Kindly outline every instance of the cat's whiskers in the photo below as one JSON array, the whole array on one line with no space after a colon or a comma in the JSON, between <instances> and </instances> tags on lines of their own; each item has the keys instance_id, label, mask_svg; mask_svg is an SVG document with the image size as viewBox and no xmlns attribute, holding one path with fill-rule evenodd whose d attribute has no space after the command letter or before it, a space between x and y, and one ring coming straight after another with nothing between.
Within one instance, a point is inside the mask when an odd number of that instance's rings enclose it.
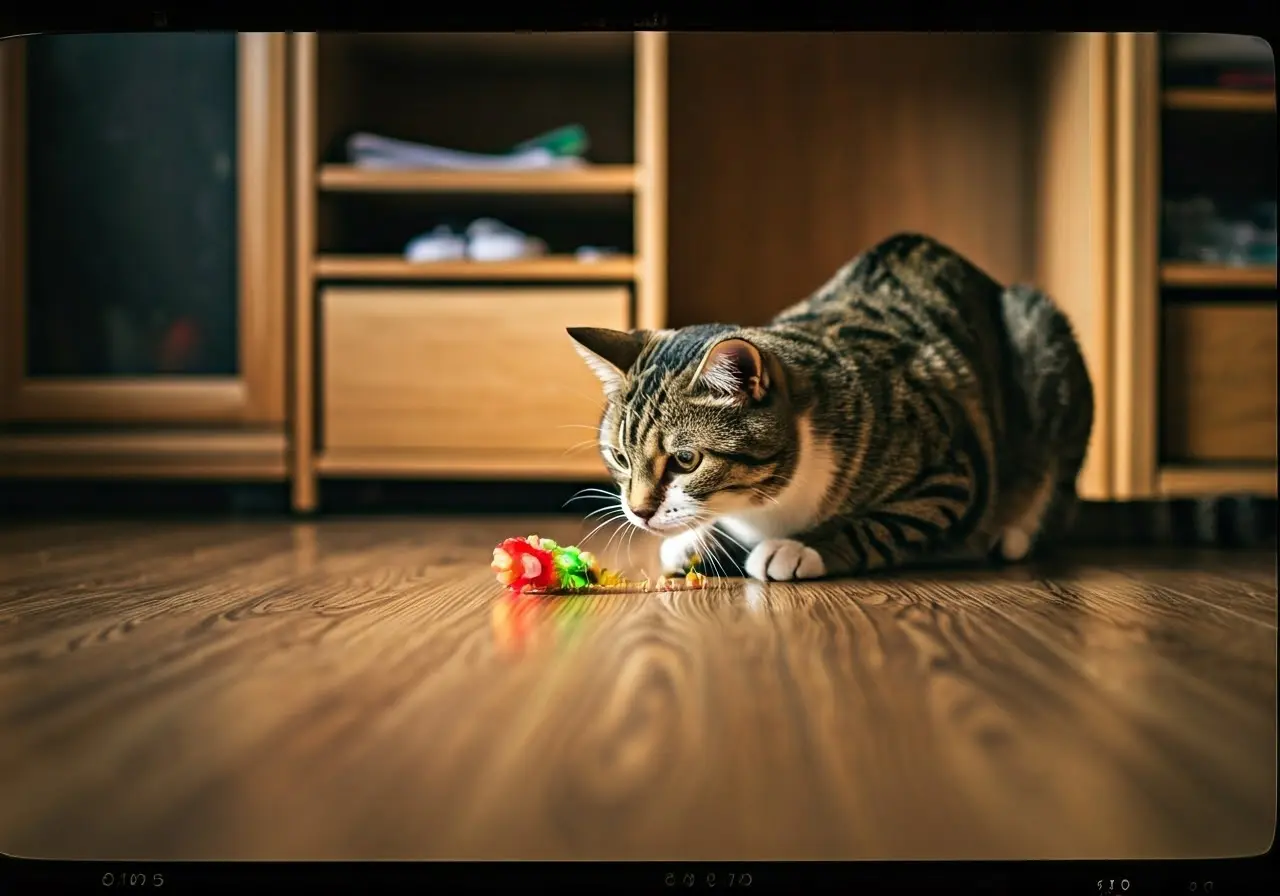
<instances>
[{"instance_id":1,"label":"cat's whiskers","mask_svg":"<svg viewBox=\"0 0 1280 896\"><path fill-rule=\"evenodd\" d=\"M593 438L581 441L565 449L562 456L563 456L590 446L598 445L598 440Z\"/></svg>"},{"instance_id":2,"label":"cat's whiskers","mask_svg":"<svg viewBox=\"0 0 1280 896\"><path fill-rule=\"evenodd\" d=\"M592 511L584 515L584 521L598 514L612 512L620 512L617 506L610 504Z\"/></svg>"},{"instance_id":3,"label":"cat's whiskers","mask_svg":"<svg viewBox=\"0 0 1280 896\"><path fill-rule=\"evenodd\" d=\"M694 539L699 557L709 565L716 576L721 578L728 577L726 568L716 556L717 551L724 553L724 548L713 539L714 532L710 528L705 528L695 534Z\"/></svg>"},{"instance_id":4,"label":"cat's whiskers","mask_svg":"<svg viewBox=\"0 0 1280 896\"><path fill-rule=\"evenodd\" d=\"M578 500L597 499L615 500L620 498L618 493L601 488L595 487L587 487L581 489L568 499L562 506L562 508Z\"/></svg>"},{"instance_id":5,"label":"cat's whiskers","mask_svg":"<svg viewBox=\"0 0 1280 896\"><path fill-rule=\"evenodd\" d=\"M621 520L625 520L625 513L619 508L608 508L613 510L613 515L606 517L597 525L587 535L582 538L580 544L585 545L602 527Z\"/></svg>"},{"instance_id":6,"label":"cat's whiskers","mask_svg":"<svg viewBox=\"0 0 1280 896\"><path fill-rule=\"evenodd\" d=\"M703 517L698 521L700 525L708 525L708 531L717 538L717 544L719 538L726 538L740 549L749 553L750 549L730 533L722 529L716 528L712 525L714 521L709 517Z\"/></svg>"},{"instance_id":7,"label":"cat's whiskers","mask_svg":"<svg viewBox=\"0 0 1280 896\"><path fill-rule=\"evenodd\" d=\"M601 552L602 553L608 550L608 549L612 543L613 539L623 532L624 532L626 527L620 527L614 531L610 536ZM629 526L634 530L635 526ZM625 519L625 514L622 515ZM627 525L630 525L629 520ZM621 540L620 545L621 547Z\"/></svg>"}]
</instances>

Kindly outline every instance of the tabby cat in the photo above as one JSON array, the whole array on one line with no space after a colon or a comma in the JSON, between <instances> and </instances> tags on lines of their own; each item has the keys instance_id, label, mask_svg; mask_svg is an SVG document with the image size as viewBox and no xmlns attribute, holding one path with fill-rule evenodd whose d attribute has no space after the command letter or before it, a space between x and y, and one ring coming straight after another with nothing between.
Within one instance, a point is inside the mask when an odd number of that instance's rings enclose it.
<instances>
[{"instance_id":1,"label":"tabby cat","mask_svg":"<svg viewBox=\"0 0 1280 896\"><path fill-rule=\"evenodd\" d=\"M1070 523L1093 417L1093 388L1068 319L1042 291L1026 286L1004 287L951 248L920 234L897 234L852 259L810 297L781 313L767 326L696 325L676 330L624 332L592 328L569 329L579 351L603 384L607 402L598 430L601 453L619 488L621 509L632 525L667 536L660 549L664 571L675 572L719 541L739 546L747 575L762 580L789 580L858 574L927 562L988 559L1014 561L1054 542Z\"/></svg>"}]
</instances>

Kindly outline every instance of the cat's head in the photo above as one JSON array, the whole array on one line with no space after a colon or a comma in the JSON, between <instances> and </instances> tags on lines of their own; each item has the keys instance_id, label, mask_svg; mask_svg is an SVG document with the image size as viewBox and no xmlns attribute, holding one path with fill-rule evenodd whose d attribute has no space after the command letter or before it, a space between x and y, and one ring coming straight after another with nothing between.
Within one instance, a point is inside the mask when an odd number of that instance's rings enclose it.
<instances>
[{"instance_id":1,"label":"cat's head","mask_svg":"<svg viewBox=\"0 0 1280 896\"><path fill-rule=\"evenodd\" d=\"M785 370L752 331L720 325L703 325L674 330L625 332L593 328L569 328L577 349L604 387L606 406L598 429L601 454L619 489L622 509L631 523L650 532L668 533L771 504L782 490L793 456L794 426L788 404Z\"/></svg>"}]
</instances>

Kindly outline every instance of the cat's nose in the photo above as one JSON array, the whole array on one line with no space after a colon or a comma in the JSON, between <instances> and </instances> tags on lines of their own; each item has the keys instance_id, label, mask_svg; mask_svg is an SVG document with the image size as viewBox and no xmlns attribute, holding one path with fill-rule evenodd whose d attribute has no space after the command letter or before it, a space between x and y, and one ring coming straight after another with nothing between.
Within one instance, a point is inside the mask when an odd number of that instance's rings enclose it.
<instances>
[{"instance_id":1,"label":"cat's nose","mask_svg":"<svg viewBox=\"0 0 1280 896\"><path fill-rule=\"evenodd\" d=\"M652 518L656 511L657 507L645 506L640 507L632 506L631 511L636 517L645 522Z\"/></svg>"}]
</instances>

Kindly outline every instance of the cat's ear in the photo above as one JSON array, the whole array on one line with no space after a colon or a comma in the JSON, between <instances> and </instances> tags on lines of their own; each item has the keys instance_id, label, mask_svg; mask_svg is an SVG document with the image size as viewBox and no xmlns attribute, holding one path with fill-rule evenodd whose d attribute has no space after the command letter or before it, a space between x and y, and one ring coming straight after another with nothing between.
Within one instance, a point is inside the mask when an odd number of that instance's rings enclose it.
<instances>
[{"instance_id":1,"label":"cat's ear","mask_svg":"<svg viewBox=\"0 0 1280 896\"><path fill-rule=\"evenodd\" d=\"M760 350L746 340L739 338L729 338L716 343L708 350L694 376L692 382L696 387L704 389L718 398L734 404L743 404L764 399L770 387L770 379L767 366Z\"/></svg>"},{"instance_id":2,"label":"cat's ear","mask_svg":"<svg viewBox=\"0 0 1280 896\"><path fill-rule=\"evenodd\" d=\"M626 332L602 328L575 327L566 330L574 341L575 348L603 384L606 394L612 395L622 390L627 373L637 359L652 335L651 331L641 330Z\"/></svg>"}]
</instances>

